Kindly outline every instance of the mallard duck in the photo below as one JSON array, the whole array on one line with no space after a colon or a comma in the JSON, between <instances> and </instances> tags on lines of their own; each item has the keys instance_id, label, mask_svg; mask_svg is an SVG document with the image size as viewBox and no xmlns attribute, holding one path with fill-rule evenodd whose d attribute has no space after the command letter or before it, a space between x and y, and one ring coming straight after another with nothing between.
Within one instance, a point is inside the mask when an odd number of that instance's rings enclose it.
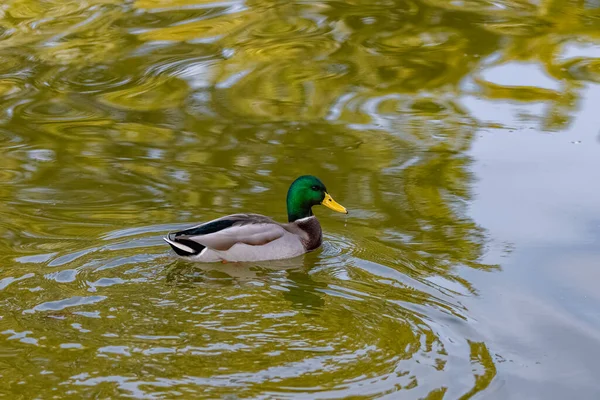
<instances>
[{"instance_id":1,"label":"mallard duck","mask_svg":"<svg viewBox=\"0 0 600 400\"><path fill-rule=\"evenodd\" d=\"M292 258L314 250L322 245L322 230L319 222L312 212L312 206L321 204L335 211L347 214L347 210L329 195L323 183L315 176L307 175L297 178L291 185L287 194L287 202L288 224L281 224L268 217L257 214L235 214L216 219L184 230L169 233L164 239L171 247L177 255L193 261L206 262L227 261L231 262L276 260Z\"/></svg>"}]
</instances>

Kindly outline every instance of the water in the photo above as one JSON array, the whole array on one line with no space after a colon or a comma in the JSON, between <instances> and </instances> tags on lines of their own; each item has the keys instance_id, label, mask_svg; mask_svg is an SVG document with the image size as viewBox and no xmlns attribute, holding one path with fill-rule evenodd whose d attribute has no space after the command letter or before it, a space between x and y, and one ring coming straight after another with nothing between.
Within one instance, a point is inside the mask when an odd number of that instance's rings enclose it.
<instances>
[{"instance_id":1,"label":"water","mask_svg":"<svg viewBox=\"0 0 600 400\"><path fill-rule=\"evenodd\" d=\"M154 0L122 1L14 0L0 6L0 266L0 397L20 399L83 398L220 398L229 399L396 398L425 399L599 397L596 361L600 355L600 318L598 307L600 193L596 184L600 90L600 4L596 1L435 1L254 1ZM324 248L299 259L251 264L197 265L176 259L161 238L166 232L233 212L258 212L285 221L285 194L291 181L302 173L320 176L335 199L351 210L348 217L315 207L325 233Z\"/></svg>"}]
</instances>

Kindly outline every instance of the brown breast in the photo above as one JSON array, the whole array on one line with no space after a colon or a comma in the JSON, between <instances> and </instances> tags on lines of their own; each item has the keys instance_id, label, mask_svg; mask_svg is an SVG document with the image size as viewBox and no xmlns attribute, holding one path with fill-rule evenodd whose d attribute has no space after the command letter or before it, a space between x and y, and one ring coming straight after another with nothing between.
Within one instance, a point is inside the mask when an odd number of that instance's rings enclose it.
<instances>
[{"instance_id":1,"label":"brown breast","mask_svg":"<svg viewBox=\"0 0 600 400\"><path fill-rule=\"evenodd\" d=\"M303 244L307 251L311 251L316 249L320 247L322 243L322 230L319 222L315 216L304 219L295 221L294 224L303 231L304 231L305 235L303 235L302 240Z\"/></svg>"}]
</instances>

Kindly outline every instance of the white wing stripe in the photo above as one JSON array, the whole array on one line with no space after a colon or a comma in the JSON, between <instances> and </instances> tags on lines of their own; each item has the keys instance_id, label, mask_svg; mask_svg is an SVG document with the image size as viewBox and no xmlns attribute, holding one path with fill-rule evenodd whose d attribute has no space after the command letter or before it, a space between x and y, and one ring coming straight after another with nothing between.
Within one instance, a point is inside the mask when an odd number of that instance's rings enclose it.
<instances>
[{"instance_id":1,"label":"white wing stripe","mask_svg":"<svg viewBox=\"0 0 600 400\"><path fill-rule=\"evenodd\" d=\"M165 238L162 239L164 240L168 243L182 250L191 254L194 254L195 252L193 249L187 246L177 242L172 241L165 237Z\"/></svg>"}]
</instances>

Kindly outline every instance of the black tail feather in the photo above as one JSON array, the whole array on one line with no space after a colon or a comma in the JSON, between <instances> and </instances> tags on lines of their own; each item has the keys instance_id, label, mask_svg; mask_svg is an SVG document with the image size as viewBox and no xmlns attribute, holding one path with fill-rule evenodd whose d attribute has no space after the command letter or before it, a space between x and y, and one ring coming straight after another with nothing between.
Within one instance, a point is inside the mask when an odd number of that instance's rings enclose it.
<instances>
[{"instance_id":1,"label":"black tail feather","mask_svg":"<svg viewBox=\"0 0 600 400\"><path fill-rule=\"evenodd\" d=\"M206 247L206 246L191 240L185 239L181 239L173 238L175 239L168 238L167 244L168 243L174 251L174 252L180 256L192 256L200 254ZM169 241L177 242L193 250L193 252L187 251L178 247Z\"/></svg>"}]
</instances>

